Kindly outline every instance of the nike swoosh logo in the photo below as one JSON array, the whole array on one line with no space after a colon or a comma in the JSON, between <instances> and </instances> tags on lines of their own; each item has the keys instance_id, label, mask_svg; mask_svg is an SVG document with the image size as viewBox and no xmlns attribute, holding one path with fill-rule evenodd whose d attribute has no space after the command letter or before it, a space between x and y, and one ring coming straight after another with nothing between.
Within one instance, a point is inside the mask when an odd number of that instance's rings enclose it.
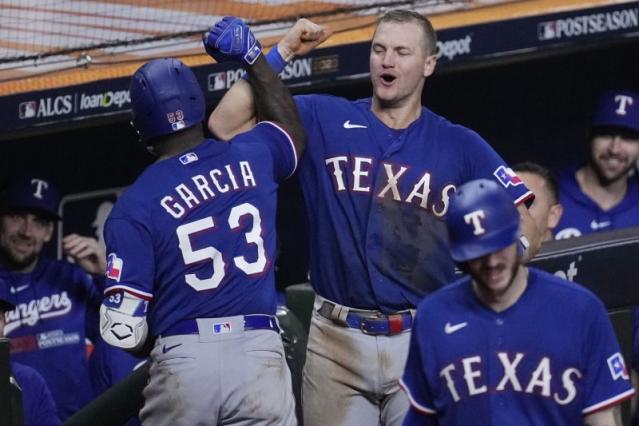
<instances>
[{"instance_id":1,"label":"nike swoosh logo","mask_svg":"<svg viewBox=\"0 0 639 426\"><path fill-rule=\"evenodd\" d=\"M14 288L12 285L10 288L10 292L13 294L20 292L24 290L29 287L30 284L26 284Z\"/></svg>"},{"instance_id":2,"label":"nike swoosh logo","mask_svg":"<svg viewBox=\"0 0 639 426\"><path fill-rule=\"evenodd\" d=\"M367 126L358 124L351 124L349 119L343 123L343 127L346 129L365 128L367 128Z\"/></svg>"},{"instance_id":3,"label":"nike swoosh logo","mask_svg":"<svg viewBox=\"0 0 639 426\"><path fill-rule=\"evenodd\" d=\"M168 346L164 345L162 350L163 354L165 354L171 350L176 348L182 345L181 343L166 347Z\"/></svg>"},{"instance_id":4,"label":"nike swoosh logo","mask_svg":"<svg viewBox=\"0 0 639 426\"><path fill-rule=\"evenodd\" d=\"M467 322L457 323L459 324L451 325L448 321L445 325L445 326L444 330L446 334L451 334L467 326L468 324Z\"/></svg>"},{"instance_id":5,"label":"nike swoosh logo","mask_svg":"<svg viewBox=\"0 0 639 426\"><path fill-rule=\"evenodd\" d=\"M611 222L609 221L601 222L597 222L594 220L593 220L590 225L593 230L601 229L607 227L611 225Z\"/></svg>"}]
</instances>

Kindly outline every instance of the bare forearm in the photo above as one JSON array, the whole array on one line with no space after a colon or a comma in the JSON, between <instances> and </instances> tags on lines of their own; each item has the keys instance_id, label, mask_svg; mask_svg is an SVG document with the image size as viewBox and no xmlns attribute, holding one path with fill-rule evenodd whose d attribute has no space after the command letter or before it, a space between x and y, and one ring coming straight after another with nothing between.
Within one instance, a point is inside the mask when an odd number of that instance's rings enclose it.
<instances>
[{"instance_id":1,"label":"bare forearm","mask_svg":"<svg viewBox=\"0 0 639 426\"><path fill-rule=\"evenodd\" d=\"M256 122L255 111L255 104L253 98L253 93L250 85L245 79L239 79L228 91L211 114L208 120L208 128L216 137L222 140L229 140L237 134L250 130Z\"/></svg>"},{"instance_id":2,"label":"bare forearm","mask_svg":"<svg viewBox=\"0 0 639 426\"><path fill-rule=\"evenodd\" d=\"M253 92L256 113L259 120L267 120L277 122L284 126L291 136L294 142L298 155L302 154L306 141L306 135L301 123L295 103L287 88L275 74L266 61L261 55L256 62L251 66L247 68L247 71Z\"/></svg>"},{"instance_id":3,"label":"bare forearm","mask_svg":"<svg viewBox=\"0 0 639 426\"><path fill-rule=\"evenodd\" d=\"M589 415L584 418L584 424L587 426L622 426L621 411L619 405L602 411L600 411Z\"/></svg>"}]
</instances>

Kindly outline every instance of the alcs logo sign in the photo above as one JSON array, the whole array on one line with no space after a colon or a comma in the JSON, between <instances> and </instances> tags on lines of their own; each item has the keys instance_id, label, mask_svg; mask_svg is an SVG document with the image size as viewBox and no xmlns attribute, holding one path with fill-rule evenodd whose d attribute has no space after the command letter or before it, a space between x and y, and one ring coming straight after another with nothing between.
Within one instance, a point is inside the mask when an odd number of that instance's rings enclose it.
<instances>
[{"instance_id":1,"label":"alcs logo sign","mask_svg":"<svg viewBox=\"0 0 639 426\"><path fill-rule=\"evenodd\" d=\"M73 111L73 99L72 95L64 95L60 96L43 98L38 101L27 101L19 104L19 118L22 119L36 118L57 116L69 114Z\"/></svg>"}]
</instances>

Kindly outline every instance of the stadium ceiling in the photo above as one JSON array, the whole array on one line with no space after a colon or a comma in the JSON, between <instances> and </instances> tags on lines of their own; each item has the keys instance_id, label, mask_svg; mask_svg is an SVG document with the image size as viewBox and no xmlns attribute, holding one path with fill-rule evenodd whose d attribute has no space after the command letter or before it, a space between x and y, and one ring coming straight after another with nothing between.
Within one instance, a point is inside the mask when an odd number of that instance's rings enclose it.
<instances>
[{"instance_id":1,"label":"stadium ceiling","mask_svg":"<svg viewBox=\"0 0 639 426\"><path fill-rule=\"evenodd\" d=\"M297 18L303 16L331 27L334 34L325 46L354 43L370 40L376 17L384 10L395 8L411 8L430 16L437 30L453 27L578 8L624 2L598 0L586 1L564 0L420 0L411 1L369 0L323 0L307 1L285 0L228 0L222 1L200 0L127 0L93 1L69 0L0 0L0 96L54 88L131 75L141 63L156 57L177 56L191 66L208 64L212 61L203 53L200 37L213 22L226 15L240 16L248 20L265 47L271 46Z\"/></svg>"}]
</instances>

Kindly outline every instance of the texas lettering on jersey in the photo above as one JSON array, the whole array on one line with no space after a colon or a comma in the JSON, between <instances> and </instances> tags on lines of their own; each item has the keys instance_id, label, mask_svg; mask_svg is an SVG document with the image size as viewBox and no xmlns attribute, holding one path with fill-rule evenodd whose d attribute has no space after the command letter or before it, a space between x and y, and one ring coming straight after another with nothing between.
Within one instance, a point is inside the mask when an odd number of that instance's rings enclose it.
<instances>
[{"instance_id":1,"label":"texas lettering on jersey","mask_svg":"<svg viewBox=\"0 0 639 426\"><path fill-rule=\"evenodd\" d=\"M379 189L370 188L373 181L372 173L376 168L374 163L375 159L369 157L347 156L336 156L325 159L325 162L329 172L333 178L335 187L338 192L342 191L361 192L369 193L374 190L376 198L390 198L395 201L418 205L425 210L429 208L429 198L431 190L431 173L425 171L414 183L409 181L408 186L412 190L402 192L401 188L408 167L390 162L380 162L385 184ZM439 199L433 200L430 204L430 209L433 214L438 217L444 216L448 208L450 195L457 189L453 184L443 185ZM352 179L349 187L345 177L348 170L352 170Z\"/></svg>"},{"instance_id":2,"label":"texas lettering on jersey","mask_svg":"<svg viewBox=\"0 0 639 426\"><path fill-rule=\"evenodd\" d=\"M199 174L192 176L190 181L181 183L174 188L175 194L170 195L166 195L161 199L160 203L166 212L176 219L182 218L186 213L204 202L215 198L217 194L223 194L233 191L254 187L257 185L256 180L250 162L246 161L240 161L236 164L227 164L222 167L211 169L207 175Z\"/></svg>"},{"instance_id":3,"label":"texas lettering on jersey","mask_svg":"<svg viewBox=\"0 0 639 426\"><path fill-rule=\"evenodd\" d=\"M575 367L569 367L557 372L550 357L546 356L533 360L534 370L523 372L520 363L531 356L521 352L512 353L504 352L497 352L489 356L496 359L488 360L479 355L463 358L458 361L448 364L439 371L439 375L445 383L449 393L454 402L458 402L462 399L490 392L492 394L504 391L538 395L548 398L552 398L558 405L565 405L574 401L577 394L577 381L583 377L583 373ZM502 375L499 382L486 385L487 363L493 364L497 360L502 369ZM554 377L559 377L559 380L550 380Z\"/></svg>"}]
</instances>

